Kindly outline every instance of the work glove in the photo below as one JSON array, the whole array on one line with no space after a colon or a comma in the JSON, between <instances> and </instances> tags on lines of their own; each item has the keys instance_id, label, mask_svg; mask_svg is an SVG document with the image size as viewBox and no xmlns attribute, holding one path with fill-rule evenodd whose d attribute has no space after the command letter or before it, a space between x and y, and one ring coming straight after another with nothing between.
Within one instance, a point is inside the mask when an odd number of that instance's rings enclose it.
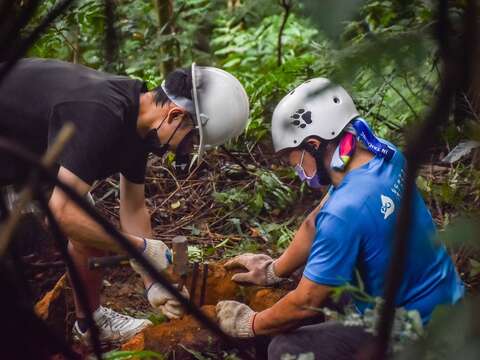
<instances>
[{"instance_id":1,"label":"work glove","mask_svg":"<svg viewBox=\"0 0 480 360\"><path fill-rule=\"evenodd\" d=\"M242 303L235 301L219 301L216 307L217 316L221 329L232 337L245 338L250 338L255 336L254 327L254 320L257 313L248 306Z\"/></svg>"},{"instance_id":2,"label":"work glove","mask_svg":"<svg viewBox=\"0 0 480 360\"><path fill-rule=\"evenodd\" d=\"M144 249L142 253L152 264L156 269L160 272L166 269L172 262L172 256L171 251L165 243L160 240L150 239L144 239ZM148 275L147 271L134 259L130 259L130 264L133 270L139 274L143 277Z\"/></svg>"},{"instance_id":3,"label":"work glove","mask_svg":"<svg viewBox=\"0 0 480 360\"><path fill-rule=\"evenodd\" d=\"M247 268L248 272L235 274L232 278L232 281L239 282L249 283L262 286L270 286L280 282L285 279L276 275L273 267L274 261L270 256L263 254L255 254L247 253L235 257L224 264L225 268L230 269L241 267Z\"/></svg>"},{"instance_id":4,"label":"work glove","mask_svg":"<svg viewBox=\"0 0 480 360\"><path fill-rule=\"evenodd\" d=\"M149 302L154 309L159 311L164 314L167 318L172 319L176 319L181 318L184 313L184 309L178 300L166 289L158 283L153 283L147 291L147 298ZM184 297L189 298L189 293L185 286L182 289L181 293ZM175 283L173 286L177 286Z\"/></svg>"}]
</instances>

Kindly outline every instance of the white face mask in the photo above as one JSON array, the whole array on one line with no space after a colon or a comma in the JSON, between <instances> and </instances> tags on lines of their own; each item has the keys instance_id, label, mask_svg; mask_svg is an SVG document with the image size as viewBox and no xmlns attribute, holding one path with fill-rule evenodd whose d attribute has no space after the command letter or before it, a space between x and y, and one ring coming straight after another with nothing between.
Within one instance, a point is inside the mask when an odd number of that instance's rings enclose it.
<instances>
[{"instance_id":1,"label":"white face mask","mask_svg":"<svg viewBox=\"0 0 480 360\"><path fill-rule=\"evenodd\" d=\"M300 161L296 166L295 164L295 170L297 174L302 182L306 182L308 186L314 189L319 189L322 185L319 180L318 173L318 171L314 171L316 172L311 176L308 176L305 171L303 167L303 159L304 161L305 150L303 150L302 153Z\"/></svg>"}]
</instances>

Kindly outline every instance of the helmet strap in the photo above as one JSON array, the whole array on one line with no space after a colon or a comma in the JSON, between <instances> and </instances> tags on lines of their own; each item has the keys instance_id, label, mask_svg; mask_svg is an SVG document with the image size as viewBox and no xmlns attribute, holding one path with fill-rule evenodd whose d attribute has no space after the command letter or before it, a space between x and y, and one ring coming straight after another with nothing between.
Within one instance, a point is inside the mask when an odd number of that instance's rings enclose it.
<instances>
[{"instance_id":1,"label":"helmet strap","mask_svg":"<svg viewBox=\"0 0 480 360\"><path fill-rule=\"evenodd\" d=\"M172 133L169 137L166 143L162 144L158 138L158 132L161 127L167 118L164 118L158 127L150 130L145 139L145 142L147 146L148 151L154 154L159 157L163 157L163 156L170 148L170 143L175 134L181 125L181 123L178 124Z\"/></svg>"}]
</instances>

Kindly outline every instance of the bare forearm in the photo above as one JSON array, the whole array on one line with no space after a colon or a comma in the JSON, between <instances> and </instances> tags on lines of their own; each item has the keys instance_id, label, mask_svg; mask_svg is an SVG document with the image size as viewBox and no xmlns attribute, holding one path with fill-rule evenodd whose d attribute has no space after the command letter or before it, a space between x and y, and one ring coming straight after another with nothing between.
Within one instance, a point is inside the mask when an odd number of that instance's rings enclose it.
<instances>
[{"instance_id":1,"label":"bare forearm","mask_svg":"<svg viewBox=\"0 0 480 360\"><path fill-rule=\"evenodd\" d=\"M276 274L281 277L287 277L300 267L305 265L308 258L313 240L315 236L316 228L315 220L317 215L329 197L328 192L319 204L305 219L296 233L290 245L278 260L274 263L274 270Z\"/></svg>"},{"instance_id":2,"label":"bare forearm","mask_svg":"<svg viewBox=\"0 0 480 360\"><path fill-rule=\"evenodd\" d=\"M55 214L59 220L63 230L69 238L83 245L98 249L119 252L123 252L123 251L114 239L114 238L104 231L102 227L89 216L82 211L76 208L72 204L63 209L62 214ZM139 250L143 245L143 241L140 237L126 234L124 234Z\"/></svg>"},{"instance_id":3,"label":"bare forearm","mask_svg":"<svg viewBox=\"0 0 480 360\"><path fill-rule=\"evenodd\" d=\"M130 209L129 211L121 208L120 211L120 217L121 229L125 232L129 234L138 236L151 238L152 236L151 220L150 215L146 207L144 206L134 211ZM154 281L155 280L148 275L144 275L142 279L146 288L149 288Z\"/></svg>"},{"instance_id":4,"label":"bare forearm","mask_svg":"<svg viewBox=\"0 0 480 360\"><path fill-rule=\"evenodd\" d=\"M315 227L310 221L306 220L302 224L296 233L290 245L275 263L274 268L275 274L281 277L288 277L297 269L305 264L309 255L312 242L315 235Z\"/></svg>"},{"instance_id":5,"label":"bare forearm","mask_svg":"<svg viewBox=\"0 0 480 360\"><path fill-rule=\"evenodd\" d=\"M254 330L256 335L268 335L292 329L299 326L302 320L318 315L318 313L308 309L307 304L302 300L298 298L294 291L287 295L272 307L261 312L256 315L254 323Z\"/></svg>"},{"instance_id":6,"label":"bare forearm","mask_svg":"<svg viewBox=\"0 0 480 360\"><path fill-rule=\"evenodd\" d=\"M133 211L128 211L120 210L120 224L122 231L129 234L138 236L143 237L152 237L151 219L148 211L145 206Z\"/></svg>"},{"instance_id":7,"label":"bare forearm","mask_svg":"<svg viewBox=\"0 0 480 360\"><path fill-rule=\"evenodd\" d=\"M303 276L296 289L289 293L272 307L261 312L256 315L254 323L254 330L257 335L263 335L270 334L294 328L298 326L302 320L318 315L317 311L310 309L320 307L331 292L332 288L328 286L315 283Z\"/></svg>"}]
</instances>

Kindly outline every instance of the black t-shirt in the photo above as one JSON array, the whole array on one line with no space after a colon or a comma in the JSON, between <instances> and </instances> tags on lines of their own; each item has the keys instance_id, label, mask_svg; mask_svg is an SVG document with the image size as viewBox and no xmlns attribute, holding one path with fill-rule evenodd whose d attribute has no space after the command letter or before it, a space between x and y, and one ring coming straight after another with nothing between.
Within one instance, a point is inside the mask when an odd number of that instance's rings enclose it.
<instances>
[{"instance_id":1,"label":"black t-shirt","mask_svg":"<svg viewBox=\"0 0 480 360\"><path fill-rule=\"evenodd\" d=\"M43 154L49 145L53 143L59 131L66 122L72 122L76 128L73 138L68 142L57 162L57 166L63 166L89 184L96 180L105 178L120 171L130 182L143 183L148 152L136 129L136 125L139 109L139 97L146 89L142 82L125 77L100 72L83 66L55 60L33 59L22 59L0 84L0 134L19 142L28 149L39 155ZM0 152L0 184L23 182L28 174L28 167Z\"/></svg>"}]
</instances>

